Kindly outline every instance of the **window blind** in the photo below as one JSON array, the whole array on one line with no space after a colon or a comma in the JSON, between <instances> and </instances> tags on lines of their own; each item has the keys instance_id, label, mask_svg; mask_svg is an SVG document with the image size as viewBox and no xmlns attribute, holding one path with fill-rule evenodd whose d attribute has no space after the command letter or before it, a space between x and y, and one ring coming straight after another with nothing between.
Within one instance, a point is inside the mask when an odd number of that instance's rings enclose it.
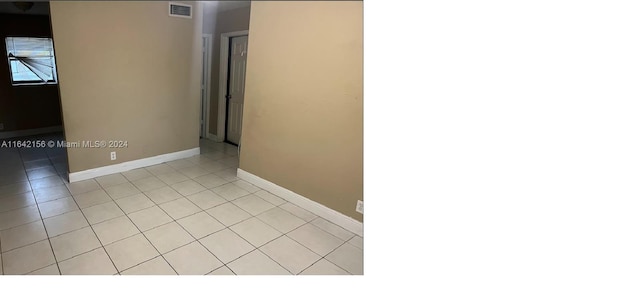
<instances>
[{"instance_id":1,"label":"window blind","mask_svg":"<svg viewBox=\"0 0 640 290\"><path fill-rule=\"evenodd\" d=\"M54 58L52 39L48 38L7 37L6 42L7 54L10 64L12 76L14 83L25 82L32 82L36 81L44 82L55 81Z\"/></svg>"}]
</instances>

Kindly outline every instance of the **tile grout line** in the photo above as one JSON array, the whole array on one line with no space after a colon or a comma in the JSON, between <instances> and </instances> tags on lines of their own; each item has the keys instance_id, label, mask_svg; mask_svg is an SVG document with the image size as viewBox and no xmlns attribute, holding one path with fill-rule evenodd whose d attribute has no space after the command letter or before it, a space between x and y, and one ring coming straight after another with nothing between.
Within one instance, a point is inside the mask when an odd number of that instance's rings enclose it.
<instances>
[{"instance_id":1,"label":"tile grout line","mask_svg":"<svg viewBox=\"0 0 640 290\"><path fill-rule=\"evenodd\" d=\"M291 273L291 272L274 260L268 255L261 250L260 247L256 247L248 241L243 237L234 231L231 227L236 225L249 219L255 216L259 221L264 222L257 216L261 214L265 211L259 213L256 215L249 213L249 218L245 219L229 225L228 226L222 223L216 218L212 216L206 211L211 209L223 205L219 204L208 209L204 209L197 205L195 206L201 210L191 214L179 218L182 219L203 212L209 216L214 220L218 221L222 225L225 227L220 230L228 229L232 232L237 235L244 240L254 248L254 250L248 252L227 263L222 263L223 265L212 270L208 272L209 274L225 266L230 272L236 274L233 270L229 268L229 264L244 256L257 250L267 256L271 260L286 270ZM219 232L219 230L204 236L200 239L196 239L195 236L185 229L177 220L167 213L168 212L159 206L161 205L175 200L168 201L160 204L150 199L144 191L140 191L143 195L151 200L153 204L159 208L165 214L170 217L171 221L176 223L195 240L191 242L176 248L167 252L170 252L190 244L194 242L198 242L202 246L210 253L217 258L217 256L209 251L209 249L202 244L200 240L216 233ZM222 175L226 175L224 179L220 174L215 174L223 171L227 171L231 170L235 166L229 166L219 170L214 171L210 171L206 169L207 173L203 175L212 174L220 178L226 182L215 187L223 186L231 183L232 184L237 181L242 180L237 178L230 178L226 176L228 172L223 173ZM295 242L299 244L299 242L287 235L288 234L305 225L310 223L319 218L320 217L316 216L309 221L303 219L305 223L288 231L284 233L278 231L280 234L276 237L260 245L263 246L283 236L286 236L291 239ZM107 202L114 202L116 205L123 213L131 223L133 223L136 228L156 250L159 253L160 253L150 240L146 236L142 230L134 223L128 215L135 212L125 213L120 206L112 196L107 193L109 197L110 201ZM342 240L342 243L331 251L301 271L301 272L307 269L315 264L319 261L335 251L355 237L351 237L350 239L343 240L335 235L313 224L311 225L318 228L325 232ZM209 188L205 186L203 190L192 193L189 195L185 195L179 192L177 193L183 196L179 198L186 198L190 203L196 205L188 197L206 190L211 190L216 187ZM171 184L157 177L160 175L154 174L145 169L151 176L155 177L168 187L177 192L177 190L171 186L177 183ZM283 205L290 202L284 200L284 204L277 205L265 200L268 203L274 206L273 208L277 207L287 212L293 216L302 219L302 218L291 212L281 207ZM239 158L234 155L230 155L216 160L209 158L200 153L199 157L203 157L216 162L220 160L233 157L234 158ZM229 203L237 207L238 207L234 202L240 198L244 197L249 195L246 195L230 200L223 198L227 201L222 204ZM215 153L220 152L224 155L222 156L229 155L221 150L217 149L213 149L210 151L207 150L205 154L210 153ZM198 177L193 177L187 176L189 179L178 182L176 183L191 181L201 185L203 185L193 179ZM79 206L75 197L76 196L72 194L73 199L76 204L83 215L86 220L83 210ZM123 270L125 271L153 259L157 258L158 256L156 256L151 259L147 260L128 268ZM164 254L159 254L171 268L177 273L171 264L164 258ZM193 166L197 166L202 168L202 164L194 162L191 160L186 160L193 164ZM184 174L179 171L179 169L173 167L165 162L165 164L180 174ZM262 200L264 200L263 198L250 191L245 189L249 194L252 194ZM32 187L29 179L28 181L30 186L32 195L35 197L33 186ZM132 183L135 187L139 189L133 182L120 173L128 182ZM97 183L101 188L106 191L104 186L98 182ZM309 250L313 253L317 254L310 249L303 245L300 245ZM147 231L154 229L163 225L160 225L153 228L147 229ZM105 245L98 239L104 250ZM110 256L109 257L114 267L116 266ZM93 233L97 236L93 229L93 225L89 225L92 229ZM252 185L261 190L265 190L263 189L250 183ZM36 204L39 211L39 205L36 199ZM273 227L269 224L264 223L269 227L271 228ZM118 271L117 266L116 268L119 274L123 271ZM240 210L245 211L243 208L239 207ZM49 241L51 248L52 248L50 239L49 237ZM39 212L41 216L41 221L43 221L40 211ZM226 161L225 163L219 162L222 164L226 165ZM338 268L342 269L342 268L334 264ZM56 200L61 198L57 198L50 201ZM100 222L101 223L109 220L105 220ZM90 250L92 251L98 249L98 248ZM25 173L26 173L26 169L23 169ZM122 217L119 216L112 219ZM347 232L352 233L348 229ZM58 266L58 270L60 273L59 266ZM145 210L141 209L137 211ZM49 157L49 161L52 162L50 159ZM344 270L348 273L350 272ZM271 194L270 192L266 191L267 192ZM96 181L95 179L92 180Z\"/></svg>"},{"instance_id":2,"label":"tile grout line","mask_svg":"<svg viewBox=\"0 0 640 290\"><path fill-rule=\"evenodd\" d=\"M196 242L198 243L217 259L219 261L225 266L224 262L223 262L214 254L206 247L201 243L199 239L195 238L195 236L194 236L179 223L161 207L160 208L160 204L158 204L150 198L147 196L155 205L156 206L168 216L179 226L188 234L195 240L185 245L183 245L175 249L173 249L167 252L168 253L183 247L190 244L194 242ZM166 259L163 254L158 251L160 254L170 267L172 267L177 274L180 275ZM207 212L198 206L194 204L197 208L201 209L204 213L209 215L210 216ZM219 222L224 225L224 224L219 221L213 217L211 217L215 220ZM201 212L199 211L189 216L195 215L196 214ZM151 241L148 242L155 248L155 247ZM178 192L183 198L187 198L186 197ZM143 234L145 233L141 231L143 235L146 239L146 235ZM211 270L214 271L221 267L218 267L218 268ZM193 204L188 198L187 200ZM217 232L221 231L220 229L219 231L215 231ZM213 234L212 232L210 235ZM172 201L167 201L170 202Z\"/></svg>"},{"instance_id":3,"label":"tile grout line","mask_svg":"<svg viewBox=\"0 0 640 290\"><path fill-rule=\"evenodd\" d=\"M28 180L30 189L31 187L31 192L36 203L36 208L38 209L38 213L47 237L47 240L49 244L56 266L58 270L58 274L62 275L59 266L57 262L57 258L52 246L48 231L41 213L40 208L35 195L34 189L31 183L31 180ZM24 165L24 160L22 157L22 153L20 152L21 159L23 163L23 167ZM47 267L51 265L48 265L44 267ZM25 175L26 173L26 168L25 170ZM55 175L58 176L59 178L59 175Z\"/></svg>"},{"instance_id":4,"label":"tile grout line","mask_svg":"<svg viewBox=\"0 0 640 290\"><path fill-rule=\"evenodd\" d=\"M139 232L149 243L156 250L160 257L162 255L158 249L149 240L144 234L144 233L133 221L129 216L111 196L107 192L105 187L96 180L95 181L109 197L112 201L124 214L127 218L136 228ZM137 264L127 268L120 271L111 258L105 247L105 251L109 257L115 268L118 275L121 275L121 273L148 261L152 260L158 257L159 256L154 256L153 258L143 261ZM177 274L177 271L170 265L167 260L163 258L167 264L171 267L173 271ZM112 244L134 236L138 234L134 235L130 236L111 243ZM140 190L136 185L129 181L133 186ZM118 174L122 175L125 180L128 180L125 176L120 173ZM121 217L120 216L113 218L113 219Z\"/></svg>"},{"instance_id":5,"label":"tile grout line","mask_svg":"<svg viewBox=\"0 0 640 290\"><path fill-rule=\"evenodd\" d=\"M129 214L125 212L115 200L113 201L116 205L124 214L127 218L136 228L140 233L147 241L154 248L158 254L158 256L154 256L153 258L143 261L137 264L127 268L120 271L116 266L119 276L123 272L133 268L137 266L152 260L160 256L178 276L179 274L175 269L166 259L163 255L157 248L148 238L140 228L133 221L129 216ZM137 189L146 197L154 203L154 206L158 206L162 210L156 203L152 200L136 185L131 182L130 183ZM153 228L147 230L147 231L158 227L163 225L160 225ZM154 177L153 173L149 172ZM158 178L161 182L165 183L164 182ZM124 175L123 177L128 180ZM118 241L126 239L124 238ZM112 200L113 198L109 195ZM160 164L165 164L164 162ZM145 210L142 209L138 211ZM130 236L126 238L133 237ZM102 189L106 191L106 189ZM116 242L110 243L112 244ZM144 169L147 171L149 170ZM142 167L145 168L147 167Z\"/></svg>"},{"instance_id":6,"label":"tile grout line","mask_svg":"<svg viewBox=\"0 0 640 290\"><path fill-rule=\"evenodd\" d=\"M101 246L101 247L109 259L116 270L116 273L118 270L116 266L108 252L107 252L105 247L101 240L100 240L93 227L86 216L84 212L77 202L74 195L72 194L70 188L69 191L78 209L83 216L87 222L88 226L91 230L95 237L98 241ZM71 259L75 257L95 250L96 249L92 249L92 250L79 254L71 258L64 260L66 261ZM96 181L95 181L98 185L98 186L102 188L102 186ZM110 199L112 197L108 195L107 195Z\"/></svg>"}]
</instances>

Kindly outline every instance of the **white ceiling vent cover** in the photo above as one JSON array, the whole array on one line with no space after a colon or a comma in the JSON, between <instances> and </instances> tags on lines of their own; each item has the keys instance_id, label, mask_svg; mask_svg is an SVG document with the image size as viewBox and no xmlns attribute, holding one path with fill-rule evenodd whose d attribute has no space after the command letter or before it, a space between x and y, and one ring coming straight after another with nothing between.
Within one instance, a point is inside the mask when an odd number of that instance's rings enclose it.
<instances>
[{"instance_id":1,"label":"white ceiling vent cover","mask_svg":"<svg viewBox=\"0 0 640 290\"><path fill-rule=\"evenodd\" d=\"M178 17L188 18L192 18L192 7L191 5L176 3L171 3L170 1L169 6L169 16Z\"/></svg>"}]
</instances>

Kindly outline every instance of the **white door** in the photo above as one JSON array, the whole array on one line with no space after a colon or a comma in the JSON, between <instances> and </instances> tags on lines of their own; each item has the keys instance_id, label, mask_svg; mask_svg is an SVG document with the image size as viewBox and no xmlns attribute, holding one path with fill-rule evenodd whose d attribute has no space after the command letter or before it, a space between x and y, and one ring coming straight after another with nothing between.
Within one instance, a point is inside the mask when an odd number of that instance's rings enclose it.
<instances>
[{"instance_id":1,"label":"white door","mask_svg":"<svg viewBox=\"0 0 640 290\"><path fill-rule=\"evenodd\" d=\"M227 98L227 112L226 137L227 141L237 144L239 144L242 130L242 123L245 81L245 75L247 55L248 36L240 36L231 38L231 43L229 69L229 82Z\"/></svg>"}]
</instances>

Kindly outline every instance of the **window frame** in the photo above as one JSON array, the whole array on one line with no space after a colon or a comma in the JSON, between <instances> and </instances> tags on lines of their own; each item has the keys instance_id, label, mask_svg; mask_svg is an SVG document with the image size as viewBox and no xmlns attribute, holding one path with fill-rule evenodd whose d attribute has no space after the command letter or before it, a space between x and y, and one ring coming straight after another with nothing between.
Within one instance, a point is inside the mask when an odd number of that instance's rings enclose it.
<instances>
[{"instance_id":1,"label":"window frame","mask_svg":"<svg viewBox=\"0 0 640 290\"><path fill-rule=\"evenodd\" d=\"M12 86L37 86L56 85L58 84L58 80L56 63L55 54L52 37L42 37L20 36L7 36L4 38L5 54L9 71L9 76ZM18 60L12 59L13 57L9 56L9 49L7 41L9 39L45 39L50 41L51 45L51 54L52 76L53 80L14 80L14 74L11 63Z\"/></svg>"}]
</instances>

